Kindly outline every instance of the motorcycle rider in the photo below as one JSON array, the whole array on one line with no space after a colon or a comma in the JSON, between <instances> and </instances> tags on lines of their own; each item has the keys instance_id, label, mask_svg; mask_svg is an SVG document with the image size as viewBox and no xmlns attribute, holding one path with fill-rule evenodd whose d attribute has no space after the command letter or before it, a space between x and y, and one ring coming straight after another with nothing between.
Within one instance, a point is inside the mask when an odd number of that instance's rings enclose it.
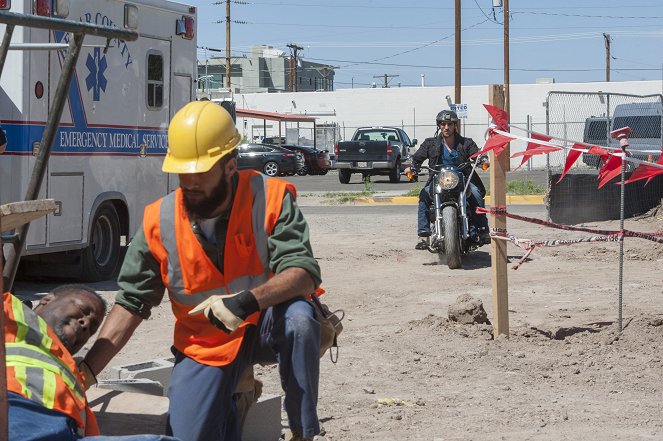
<instances>
[{"instance_id":1,"label":"motorcycle rider","mask_svg":"<svg viewBox=\"0 0 663 441\"><path fill-rule=\"evenodd\" d=\"M469 157L479 151L477 144L470 138L463 137L458 132L458 115L452 110L441 110L436 117L437 132L435 136L426 139L412 157L412 167L408 167L404 172L418 172L423 162L427 159L430 167L436 166L441 164L457 166L470 161ZM474 172L469 187L472 194L467 198L470 206L472 224L477 228L479 239L482 244L490 244L487 215L476 213L476 206L485 207L484 198L486 190L479 176ZM427 215L428 206L432 203L429 190L433 176L431 173L426 184L419 194L418 213L418 235L421 239L414 248L422 250L428 247L426 238L431 235L430 225ZM466 176L470 173L468 169Z\"/></svg>"}]
</instances>

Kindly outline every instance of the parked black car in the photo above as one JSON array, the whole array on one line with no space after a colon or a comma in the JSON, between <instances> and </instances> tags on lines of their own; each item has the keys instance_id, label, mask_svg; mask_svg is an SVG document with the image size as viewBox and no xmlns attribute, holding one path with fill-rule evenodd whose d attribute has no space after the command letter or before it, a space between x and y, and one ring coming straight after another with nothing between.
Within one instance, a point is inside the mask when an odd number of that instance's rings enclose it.
<instances>
[{"instance_id":1,"label":"parked black car","mask_svg":"<svg viewBox=\"0 0 663 441\"><path fill-rule=\"evenodd\" d=\"M302 154L304 159L303 167L297 170L297 175L304 176L308 174L313 175L326 175L331 167L331 163L328 150L318 150L317 148L310 146L288 145L281 145L281 147L294 152L298 152Z\"/></svg>"},{"instance_id":2,"label":"parked black car","mask_svg":"<svg viewBox=\"0 0 663 441\"><path fill-rule=\"evenodd\" d=\"M269 176L286 175L294 175L303 164L303 157L294 152L274 145L256 144L243 144L239 146L238 169L254 169L262 172Z\"/></svg>"}]
</instances>

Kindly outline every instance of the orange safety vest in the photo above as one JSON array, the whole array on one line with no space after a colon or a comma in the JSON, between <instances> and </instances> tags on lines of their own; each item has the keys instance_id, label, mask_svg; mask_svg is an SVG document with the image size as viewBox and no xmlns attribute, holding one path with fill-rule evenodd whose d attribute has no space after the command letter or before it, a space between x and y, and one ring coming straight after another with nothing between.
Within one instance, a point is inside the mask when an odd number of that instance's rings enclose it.
<instances>
[{"instance_id":1,"label":"orange safety vest","mask_svg":"<svg viewBox=\"0 0 663 441\"><path fill-rule=\"evenodd\" d=\"M62 412L76 421L81 436L94 436L100 433L95 416L87 403L81 374L72 356L45 321L16 297L5 291L4 296L6 361L7 390L21 395L42 405L46 408Z\"/></svg>"},{"instance_id":2,"label":"orange safety vest","mask_svg":"<svg viewBox=\"0 0 663 441\"><path fill-rule=\"evenodd\" d=\"M202 364L217 366L227 365L234 360L240 348L247 326L258 324L260 311L250 315L238 329L229 335L212 325L203 314L189 316L188 312L199 303L213 295L227 295L254 288L264 283L273 276L269 267L268 239L281 212L283 199L287 189L296 197L296 188L284 180L271 178L252 170L238 171L239 180L228 224L224 255L225 255L223 273L211 262L195 235L185 208L181 188L145 208L143 227L148 247L160 265L162 281L167 288L175 318L174 345L180 352Z\"/></svg>"}]
</instances>

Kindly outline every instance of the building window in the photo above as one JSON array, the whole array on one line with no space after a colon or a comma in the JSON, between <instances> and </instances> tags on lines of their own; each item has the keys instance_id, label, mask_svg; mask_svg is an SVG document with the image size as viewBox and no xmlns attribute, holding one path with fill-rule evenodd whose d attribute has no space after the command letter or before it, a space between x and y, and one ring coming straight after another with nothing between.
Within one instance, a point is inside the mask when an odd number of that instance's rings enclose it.
<instances>
[{"instance_id":1,"label":"building window","mask_svg":"<svg viewBox=\"0 0 663 441\"><path fill-rule=\"evenodd\" d=\"M162 53L150 51L147 56L147 107L150 109L160 109L163 105L164 83L164 75L163 58Z\"/></svg>"}]
</instances>

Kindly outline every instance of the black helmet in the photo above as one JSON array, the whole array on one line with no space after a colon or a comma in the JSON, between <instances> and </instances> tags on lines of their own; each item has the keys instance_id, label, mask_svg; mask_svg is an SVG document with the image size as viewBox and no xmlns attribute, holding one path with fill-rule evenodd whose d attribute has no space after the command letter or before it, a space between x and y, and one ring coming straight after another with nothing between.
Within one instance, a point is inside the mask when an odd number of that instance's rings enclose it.
<instances>
[{"instance_id":1,"label":"black helmet","mask_svg":"<svg viewBox=\"0 0 663 441\"><path fill-rule=\"evenodd\" d=\"M436 121L437 125L441 122L458 122L459 120L457 115L454 111L448 110L442 110L437 114Z\"/></svg>"}]
</instances>

